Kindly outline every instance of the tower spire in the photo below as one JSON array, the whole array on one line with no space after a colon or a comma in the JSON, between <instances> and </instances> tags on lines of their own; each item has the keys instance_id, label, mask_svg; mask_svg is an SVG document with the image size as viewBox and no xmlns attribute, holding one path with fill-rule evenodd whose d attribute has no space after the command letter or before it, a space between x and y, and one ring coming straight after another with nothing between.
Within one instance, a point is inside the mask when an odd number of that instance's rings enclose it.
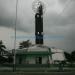
<instances>
[{"instance_id":1,"label":"tower spire","mask_svg":"<svg viewBox=\"0 0 75 75\"><path fill-rule=\"evenodd\" d=\"M36 0L38 1L34 2L33 7L33 9L35 13L35 38L36 36L35 40L35 44L41 44L42 46L43 42L43 9L44 11L43 7L44 9L44 5L40 0Z\"/></svg>"}]
</instances>

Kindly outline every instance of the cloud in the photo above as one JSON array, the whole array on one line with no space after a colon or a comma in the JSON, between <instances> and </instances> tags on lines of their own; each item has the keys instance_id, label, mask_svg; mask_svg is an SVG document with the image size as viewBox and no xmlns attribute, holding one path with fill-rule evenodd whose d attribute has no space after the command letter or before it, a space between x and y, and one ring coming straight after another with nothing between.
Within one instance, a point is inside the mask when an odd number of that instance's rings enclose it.
<instances>
[{"instance_id":1,"label":"cloud","mask_svg":"<svg viewBox=\"0 0 75 75\"><path fill-rule=\"evenodd\" d=\"M47 35L54 36L52 35L63 36L64 38L64 40L59 40L53 41L55 40L49 40L45 39L45 44L50 46L54 46L57 47L72 50L70 49L74 50L75 48L74 43L75 45L75 40L74 42L75 38L74 34L75 32L75 12L74 8L75 6L75 2L74 2L71 0L47 0L49 1L43 0L44 4L45 2L46 8L46 12L44 14L44 34ZM19 1L18 4L17 20L17 26L18 34L16 35L19 35L21 31L21 35L22 33L26 33L23 35L29 34L27 35L31 34L31 35L36 33L34 33L35 29L35 18L34 13L32 9L32 4L34 0L17 0ZM5 28L6 26L8 30L9 26L12 29L14 29L15 23L15 15L16 11L14 10L16 10L15 5L16 0L0 0L0 26ZM64 8L65 6L66 6L65 10ZM0 31L2 33L1 31L5 31L3 30ZM67 7L66 4L67 4L68 4ZM64 9L64 11L62 10ZM71 2L68 2L69 1Z\"/></svg>"}]
</instances>

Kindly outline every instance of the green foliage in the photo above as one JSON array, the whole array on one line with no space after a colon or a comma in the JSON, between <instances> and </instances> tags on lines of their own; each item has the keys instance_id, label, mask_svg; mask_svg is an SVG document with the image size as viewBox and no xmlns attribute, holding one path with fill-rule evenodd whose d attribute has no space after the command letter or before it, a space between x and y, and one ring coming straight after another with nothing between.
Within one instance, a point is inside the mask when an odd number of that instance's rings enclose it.
<instances>
[{"instance_id":1,"label":"green foliage","mask_svg":"<svg viewBox=\"0 0 75 75\"><path fill-rule=\"evenodd\" d=\"M71 62L71 54L70 54L66 52L64 52L65 57L68 62Z\"/></svg>"},{"instance_id":2,"label":"green foliage","mask_svg":"<svg viewBox=\"0 0 75 75\"><path fill-rule=\"evenodd\" d=\"M2 52L6 47L7 46L3 45L2 39L0 42L0 54L1 56Z\"/></svg>"},{"instance_id":3,"label":"green foliage","mask_svg":"<svg viewBox=\"0 0 75 75\"><path fill-rule=\"evenodd\" d=\"M20 46L19 47L20 49L27 48L31 45L30 41L28 40L26 41L20 42L19 44Z\"/></svg>"},{"instance_id":4,"label":"green foliage","mask_svg":"<svg viewBox=\"0 0 75 75\"><path fill-rule=\"evenodd\" d=\"M66 61L70 63L71 65L69 66L73 66L73 63L75 63L75 51L73 51L70 53L64 52L66 59Z\"/></svg>"},{"instance_id":5,"label":"green foliage","mask_svg":"<svg viewBox=\"0 0 75 75\"><path fill-rule=\"evenodd\" d=\"M71 58L74 63L75 61L75 51L71 52Z\"/></svg>"}]
</instances>

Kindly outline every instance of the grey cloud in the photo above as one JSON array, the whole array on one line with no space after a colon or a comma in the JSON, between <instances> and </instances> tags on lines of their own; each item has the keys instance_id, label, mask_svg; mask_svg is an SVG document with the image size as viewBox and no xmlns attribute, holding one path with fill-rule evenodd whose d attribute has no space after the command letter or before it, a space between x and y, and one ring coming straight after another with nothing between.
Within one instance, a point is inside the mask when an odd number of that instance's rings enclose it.
<instances>
[{"instance_id":1,"label":"grey cloud","mask_svg":"<svg viewBox=\"0 0 75 75\"><path fill-rule=\"evenodd\" d=\"M13 10L15 10L14 6L15 4L15 0L0 0L0 26L10 27L14 27L13 26L15 23L15 11Z\"/></svg>"},{"instance_id":2,"label":"grey cloud","mask_svg":"<svg viewBox=\"0 0 75 75\"><path fill-rule=\"evenodd\" d=\"M69 0L59 0L59 2L64 3Z\"/></svg>"},{"instance_id":3,"label":"grey cloud","mask_svg":"<svg viewBox=\"0 0 75 75\"><path fill-rule=\"evenodd\" d=\"M17 25L16 29L24 32L31 32L29 33L33 32L35 27L34 26L35 22L34 24L34 18L33 13L35 13L31 11L32 9L31 5L32 5L30 1L27 1L27 5L26 2L23 0L24 1L18 0L18 4L17 15L17 23L16 27ZM16 7L15 9L16 5L16 0L11 1L13 0L0 0L1 5L0 6L0 26L7 27L9 27L14 28L15 24L16 14ZM30 10L26 10L30 8L31 8ZM26 7L23 6L26 4ZM30 7L29 5L30 3ZM4 4L5 3L7 4Z\"/></svg>"},{"instance_id":4,"label":"grey cloud","mask_svg":"<svg viewBox=\"0 0 75 75\"><path fill-rule=\"evenodd\" d=\"M44 33L48 35L62 35L64 36L64 40L56 41L47 41L49 40L45 41L49 43L48 44L52 46L52 45L56 47L67 49L71 50L72 48L72 50L75 49L75 34L74 36L75 30L75 25L74 27L75 21L75 10L73 9L75 6L74 2L73 4L72 4L68 7L67 8L64 13L63 13L59 15L55 13L53 13L47 12L44 16ZM33 12L31 8L32 8L31 6L31 2L28 0L29 4L30 2L30 7L26 7L29 6L29 5L23 3L22 0L19 0L18 10L17 25L17 29L24 32L34 33L35 27L35 25L34 18L35 20ZM17 0L0 0L0 26L9 27L13 28L15 24L15 1ZM61 0L59 1L63 4L67 1L69 0ZM20 3L21 1L21 5ZM5 3L7 4L4 4ZM28 9L29 8L31 9Z\"/></svg>"}]
</instances>

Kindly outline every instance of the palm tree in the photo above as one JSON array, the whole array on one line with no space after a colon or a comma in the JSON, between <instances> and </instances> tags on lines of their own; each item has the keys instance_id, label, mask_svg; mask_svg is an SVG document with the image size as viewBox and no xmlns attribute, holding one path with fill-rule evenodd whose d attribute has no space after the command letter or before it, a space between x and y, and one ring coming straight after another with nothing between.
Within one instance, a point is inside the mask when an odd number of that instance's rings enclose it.
<instances>
[{"instance_id":1,"label":"palm tree","mask_svg":"<svg viewBox=\"0 0 75 75\"><path fill-rule=\"evenodd\" d=\"M4 54L3 53L3 50L7 48L5 47L7 46L3 45L2 39L0 42L0 55Z\"/></svg>"}]
</instances>

